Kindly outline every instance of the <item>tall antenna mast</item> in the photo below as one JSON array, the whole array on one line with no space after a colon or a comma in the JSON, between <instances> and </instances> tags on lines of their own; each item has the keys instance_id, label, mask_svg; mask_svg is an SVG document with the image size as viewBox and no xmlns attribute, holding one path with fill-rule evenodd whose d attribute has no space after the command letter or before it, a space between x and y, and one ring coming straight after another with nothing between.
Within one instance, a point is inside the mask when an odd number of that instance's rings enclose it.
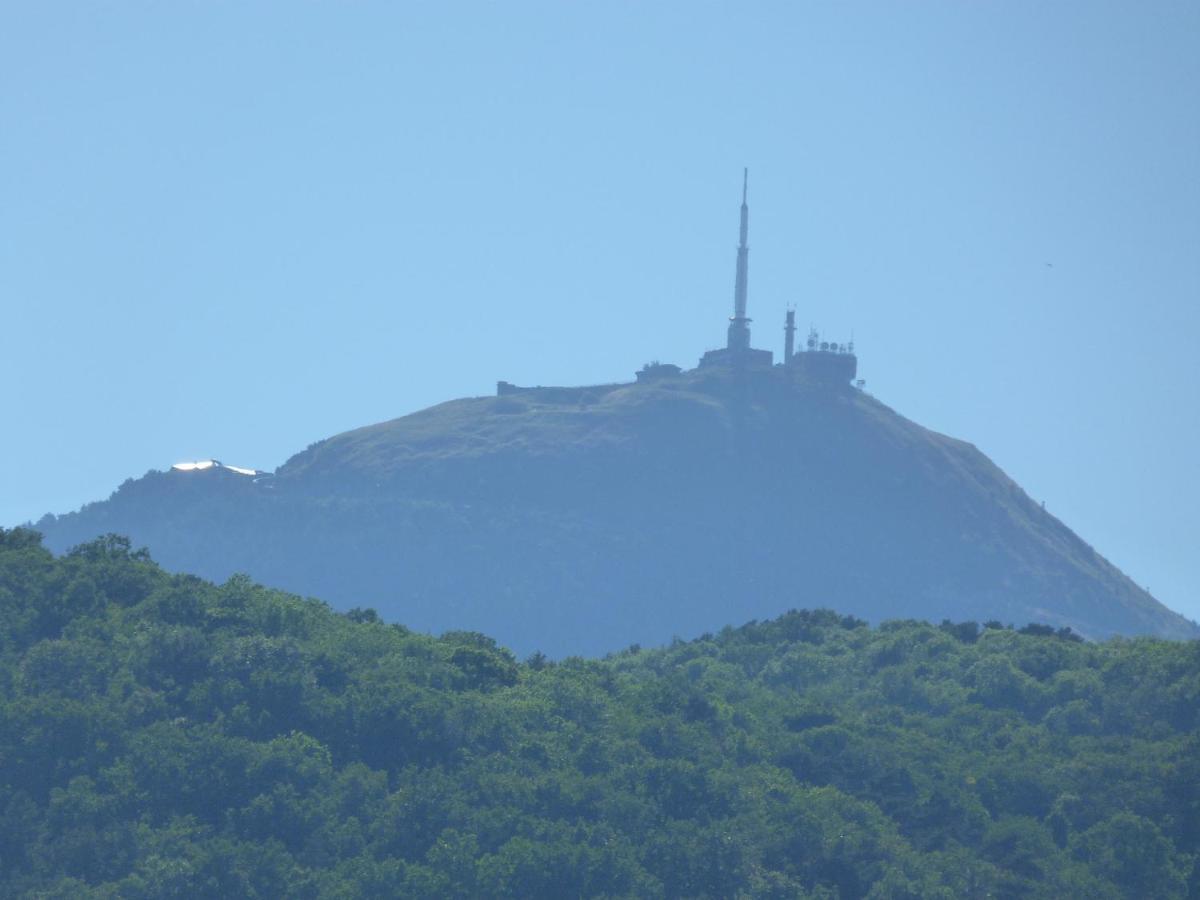
<instances>
[{"instance_id":1,"label":"tall antenna mast","mask_svg":"<svg viewBox=\"0 0 1200 900\"><path fill-rule=\"evenodd\" d=\"M738 245L735 281L734 313L729 323L727 347L732 351L748 350L750 345L749 320L746 315L748 286L748 206L747 202L748 182L748 168L744 168L743 194L740 212L739 246Z\"/></svg>"}]
</instances>

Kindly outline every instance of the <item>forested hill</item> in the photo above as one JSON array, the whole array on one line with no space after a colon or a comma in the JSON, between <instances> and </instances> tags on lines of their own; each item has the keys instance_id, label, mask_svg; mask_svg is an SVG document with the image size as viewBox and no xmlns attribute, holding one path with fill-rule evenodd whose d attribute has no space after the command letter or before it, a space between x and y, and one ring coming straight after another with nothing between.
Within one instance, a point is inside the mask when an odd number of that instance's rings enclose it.
<instances>
[{"instance_id":1,"label":"forested hill","mask_svg":"<svg viewBox=\"0 0 1200 900\"><path fill-rule=\"evenodd\" d=\"M650 645L798 607L826 606L875 621L896 618L1038 621L1100 639L1113 634L1200 637L1196 625L1162 606L1017 486L972 445L923 429L850 385L813 384L782 368L742 373L717 368L697 370L654 383L542 390L449 402L402 418L332 437L291 458L273 478L252 479L222 471L151 473L77 513L38 522L49 546L59 552L108 532L127 534L168 568L220 580L242 571L266 584L323 598L342 609L365 602L418 630L481 629L523 652L600 654L638 642Z\"/></svg>"},{"instance_id":2,"label":"forested hill","mask_svg":"<svg viewBox=\"0 0 1200 900\"><path fill-rule=\"evenodd\" d=\"M1085 643L1066 630L895 621L877 627L830 612L795 612L651 651L632 649L604 659L518 660L481 633L423 636L362 609L347 613L234 578L221 585L165 572L122 539L106 537L56 559L29 530L0 531L0 895L51 897L418 897L1095 898L1200 896L1200 643L1143 639Z\"/></svg>"}]
</instances>

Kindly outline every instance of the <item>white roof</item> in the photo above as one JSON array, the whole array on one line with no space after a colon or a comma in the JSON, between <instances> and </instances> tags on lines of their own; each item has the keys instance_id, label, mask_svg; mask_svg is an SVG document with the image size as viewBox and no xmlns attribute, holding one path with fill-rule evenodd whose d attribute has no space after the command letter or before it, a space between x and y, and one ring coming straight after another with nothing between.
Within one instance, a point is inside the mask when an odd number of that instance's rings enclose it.
<instances>
[{"instance_id":1,"label":"white roof","mask_svg":"<svg viewBox=\"0 0 1200 900\"><path fill-rule=\"evenodd\" d=\"M241 475L254 476L262 473L255 469L224 464L213 459L180 462L172 465L172 470L184 472L204 470L212 468L222 468Z\"/></svg>"},{"instance_id":2,"label":"white roof","mask_svg":"<svg viewBox=\"0 0 1200 900\"><path fill-rule=\"evenodd\" d=\"M190 462L180 462L172 465L172 470L183 471L193 471L211 468L220 465L219 461L211 460L206 460Z\"/></svg>"}]
</instances>

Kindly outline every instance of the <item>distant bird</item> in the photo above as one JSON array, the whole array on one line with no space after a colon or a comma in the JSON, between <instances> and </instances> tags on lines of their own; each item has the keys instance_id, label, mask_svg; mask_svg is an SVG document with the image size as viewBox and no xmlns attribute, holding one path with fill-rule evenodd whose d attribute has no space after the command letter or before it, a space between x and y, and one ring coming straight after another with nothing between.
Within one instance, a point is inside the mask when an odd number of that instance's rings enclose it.
<instances>
[{"instance_id":1,"label":"distant bird","mask_svg":"<svg viewBox=\"0 0 1200 900\"><path fill-rule=\"evenodd\" d=\"M1045 265L1052 268L1053 266L1053 264L1049 262L1046 262Z\"/></svg>"}]
</instances>

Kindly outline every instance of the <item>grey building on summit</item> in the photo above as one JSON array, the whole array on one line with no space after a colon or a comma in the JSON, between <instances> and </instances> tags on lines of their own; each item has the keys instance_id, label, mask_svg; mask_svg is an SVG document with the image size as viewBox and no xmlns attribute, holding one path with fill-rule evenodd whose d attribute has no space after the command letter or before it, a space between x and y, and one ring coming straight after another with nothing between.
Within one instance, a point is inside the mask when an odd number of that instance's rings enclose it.
<instances>
[{"instance_id":1,"label":"grey building on summit","mask_svg":"<svg viewBox=\"0 0 1200 900\"><path fill-rule=\"evenodd\" d=\"M814 329L810 329L805 348L800 352L794 354L787 362L788 366L812 381L833 383L837 382L844 383L855 379L857 372L857 358L855 354L853 340L846 344L822 341L818 332Z\"/></svg>"}]
</instances>

